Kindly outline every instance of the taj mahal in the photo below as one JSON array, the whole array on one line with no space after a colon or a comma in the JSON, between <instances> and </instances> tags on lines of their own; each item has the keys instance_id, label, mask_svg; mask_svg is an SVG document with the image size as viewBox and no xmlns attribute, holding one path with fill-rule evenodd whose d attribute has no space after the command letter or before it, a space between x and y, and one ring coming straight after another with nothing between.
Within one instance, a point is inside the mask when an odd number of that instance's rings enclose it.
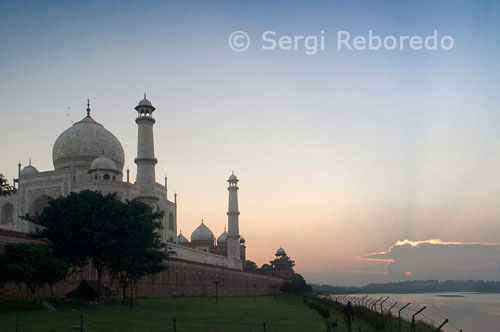
<instances>
[{"instance_id":1,"label":"taj mahal","mask_svg":"<svg viewBox=\"0 0 500 332\"><path fill-rule=\"evenodd\" d=\"M130 181L128 168L124 177L123 170L125 162L124 150L119 140L92 117L90 103L87 102L86 116L61 133L53 144L52 157L54 169L49 171L39 171L31 162L23 168L18 164L18 177L14 182L18 190L12 195L0 198L0 229L26 233L33 230L35 226L20 217L39 212L48 204L50 199L85 190L99 191L104 194L115 193L120 200L139 200L149 205L155 210L164 212L162 234L162 240L174 249L177 258L190 261L241 270L245 255L245 241L239 234L238 179L233 173L228 178L228 222L227 229L216 240L213 233L203 222L193 231L189 241L183 234L178 232L177 207L177 194L172 201L167 196L167 183L161 184L156 182L155 169L157 162L154 151L154 137L153 128L156 121L153 114L156 109L145 95L135 108L137 115L135 121L138 127L137 155L134 161L137 168L137 174L135 182Z\"/></svg>"}]
</instances>

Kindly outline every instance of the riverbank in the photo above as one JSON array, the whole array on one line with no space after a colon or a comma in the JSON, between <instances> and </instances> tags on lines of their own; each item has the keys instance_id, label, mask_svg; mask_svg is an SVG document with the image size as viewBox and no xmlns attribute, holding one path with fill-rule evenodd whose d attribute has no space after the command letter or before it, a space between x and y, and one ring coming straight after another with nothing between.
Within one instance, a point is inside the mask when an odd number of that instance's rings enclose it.
<instances>
[{"instance_id":1,"label":"riverbank","mask_svg":"<svg viewBox=\"0 0 500 332\"><path fill-rule=\"evenodd\" d=\"M240 297L220 298L218 306L213 297L146 298L137 300L135 308L131 311L128 306L115 303L98 305L86 304L79 308L63 307L53 310L46 309L21 311L19 315L20 331L39 331L52 332L67 331L72 328L80 326L80 317L83 316L83 323L86 332L93 331L118 331L122 332L151 331L173 331L174 317L177 331L202 332L216 332L263 331L265 322L267 332L301 332L306 331L310 332L325 331L325 325L323 317L315 310L306 305L301 297L290 295L278 295L275 300L272 296L257 296L255 303L253 297ZM0 312L0 331L16 331L16 311ZM342 314L331 309L331 319L338 321L340 327L338 331L345 331L342 325ZM370 330L365 322L356 322L362 326L362 331Z\"/></svg>"}]
</instances>

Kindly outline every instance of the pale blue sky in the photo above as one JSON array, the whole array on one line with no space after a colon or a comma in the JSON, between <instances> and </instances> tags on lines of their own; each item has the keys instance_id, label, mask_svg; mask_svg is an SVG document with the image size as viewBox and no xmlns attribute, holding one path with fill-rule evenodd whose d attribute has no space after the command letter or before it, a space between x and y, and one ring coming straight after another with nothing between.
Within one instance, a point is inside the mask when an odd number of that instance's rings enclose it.
<instances>
[{"instance_id":1,"label":"pale blue sky","mask_svg":"<svg viewBox=\"0 0 500 332\"><path fill-rule=\"evenodd\" d=\"M60 132L84 116L86 98L92 99L93 116L120 139L126 151L126 162L135 176L136 128L133 108L145 92L157 108L156 123L157 181L168 173L170 190L179 192L179 224L188 236L203 217L217 235L226 223L226 178L233 169L240 178L241 233L248 241L248 254L260 264L272 258L273 251L281 245L297 260L297 269L312 281L348 283L361 283L385 276L352 275L344 271L362 269L354 256L386 249L397 240L439 238L449 241L494 241L499 238L500 194L500 101L498 95L500 84L500 3L492 1L334 1L316 2L294 1L143 1L33 2L13 1L0 4L0 99L4 103L0 117L2 125L0 171L11 179L16 173L18 159L25 165L30 157L38 170L51 170L51 145ZM454 48L449 51L341 51L334 49L337 29L367 36L369 28L379 35L430 35L435 29L454 38ZM258 46L259 35L269 29L281 35L316 35L325 30L326 49L311 57L300 51L262 51ZM246 53L234 53L228 46L228 36L235 30L245 30L253 41Z\"/></svg>"}]
</instances>

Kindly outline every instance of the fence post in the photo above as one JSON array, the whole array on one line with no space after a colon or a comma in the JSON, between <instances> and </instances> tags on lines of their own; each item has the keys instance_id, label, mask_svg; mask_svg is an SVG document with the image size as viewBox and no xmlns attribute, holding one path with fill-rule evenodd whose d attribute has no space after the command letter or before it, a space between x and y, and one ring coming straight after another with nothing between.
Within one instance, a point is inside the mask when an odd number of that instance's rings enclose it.
<instances>
[{"instance_id":1,"label":"fence post","mask_svg":"<svg viewBox=\"0 0 500 332\"><path fill-rule=\"evenodd\" d=\"M81 315L80 320L80 332L83 332L84 327L83 326L83 315Z\"/></svg>"},{"instance_id":2,"label":"fence post","mask_svg":"<svg viewBox=\"0 0 500 332\"><path fill-rule=\"evenodd\" d=\"M219 281L215 281L216 291L216 303L218 306L218 287Z\"/></svg>"},{"instance_id":3,"label":"fence post","mask_svg":"<svg viewBox=\"0 0 500 332\"><path fill-rule=\"evenodd\" d=\"M385 302L391 297L387 296L380 304L380 308L381 312L380 310L381 316L382 326L383 330L385 326L384 319L383 306L384 302Z\"/></svg>"},{"instance_id":4,"label":"fence post","mask_svg":"<svg viewBox=\"0 0 500 332\"><path fill-rule=\"evenodd\" d=\"M445 321L437 328L435 332L439 332L442 328L443 326L449 322L449 319L445 319ZM460 331L462 331L461 329Z\"/></svg>"},{"instance_id":5,"label":"fence post","mask_svg":"<svg viewBox=\"0 0 500 332\"><path fill-rule=\"evenodd\" d=\"M176 332L176 320L177 319L173 318L173 332Z\"/></svg>"},{"instance_id":6,"label":"fence post","mask_svg":"<svg viewBox=\"0 0 500 332\"><path fill-rule=\"evenodd\" d=\"M391 311L398 303L399 302L395 302L390 308L388 311L388 316L390 328L390 331L392 332L393 330L392 326Z\"/></svg>"},{"instance_id":7,"label":"fence post","mask_svg":"<svg viewBox=\"0 0 500 332\"><path fill-rule=\"evenodd\" d=\"M366 319L367 319L368 313L368 308L370 301L371 303L373 299L370 297L369 296L363 304L364 308L363 313L364 313L363 318Z\"/></svg>"},{"instance_id":8,"label":"fence post","mask_svg":"<svg viewBox=\"0 0 500 332\"><path fill-rule=\"evenodd\" d=\"M375 324L377 323L377 319L376 306L378 302L384 298L385 297L380 297L379 299L374 302L371 306L372 315L371 315L373 318L373 322L374 320Z\"/></svg>"},{"instance_id":9,"label":"fence post","mask_svg":"<svg viewBox=\"0 0 500 332\"><path fill-rule=\"evenodd\" d=\"M412 303L409 303L407 304L400 309L399 309L398 313L399 319L399 331L401 332L401 311L403 310L411 304Z\"/></svg>"},{"instance_id":10,"label":"fence post","mask_svg":"<svg viewBox=\"0 0 500 332\"><path fill-rule=\"evenodd\" d=\"M411 329L412 332L415 332L416 328L415 323L415 316L416 316L424 310L426 309L426 306L425 306L419 310L412 316Z\"/></svg>"},{"instance_id":11,"label":"fence post","mask_svg":"<svg viewBox=\"0 0 500 332\"><path fill-rule=\"evenodd\" d=\"M266 332L266 324L267 323L263 322L263 331Z\"/></svg>"},{"instance_id":12,"label":"fence post","mask_svg":"<svg viewBox=\"0 0 500 332\"><path fill-rule=\"evenodd\" d=\"M383 304L391 297L387 296L380 304L381 312L383 315Z\"/></svg>"}]
</instances>

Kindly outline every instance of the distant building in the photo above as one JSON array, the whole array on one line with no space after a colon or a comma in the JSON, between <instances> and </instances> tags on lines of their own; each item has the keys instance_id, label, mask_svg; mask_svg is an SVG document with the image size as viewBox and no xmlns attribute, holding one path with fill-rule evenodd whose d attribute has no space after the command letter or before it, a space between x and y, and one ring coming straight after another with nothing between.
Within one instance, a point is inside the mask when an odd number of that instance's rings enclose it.
<instances>
[{"instance_id":1,"label":"distant building","mask_svg":"<svg viewBox=\"0 0 500 332\"><path fill-rule=\"evenodd\" d=\"M281 246L276 252L275 256L277 257L274 260L270 261L270 264L264 264L259 271L261 273L270 276L276 277L287 280L291 279L291 277L294 271L293 268L295 265L295 261L291 260L291 259L286 253L284 249Z\"/></svg>"},{"instance_id":2,"label":"distant building","mask_svg":"<svg viewBox=\"0 0 500 332\"><path fill-rule=\"evenodd\" d=\"M177 243L184 246L207 252L227 257L228 253L228 234L226 229L216 240L213 233L205 224L203 219L201 223L192 233L190 242L181 232L177 239ZM239 259L243 262L246 258L246 251L245 240L242 236L239 240Z\"/></svg>"}]
</instances>

